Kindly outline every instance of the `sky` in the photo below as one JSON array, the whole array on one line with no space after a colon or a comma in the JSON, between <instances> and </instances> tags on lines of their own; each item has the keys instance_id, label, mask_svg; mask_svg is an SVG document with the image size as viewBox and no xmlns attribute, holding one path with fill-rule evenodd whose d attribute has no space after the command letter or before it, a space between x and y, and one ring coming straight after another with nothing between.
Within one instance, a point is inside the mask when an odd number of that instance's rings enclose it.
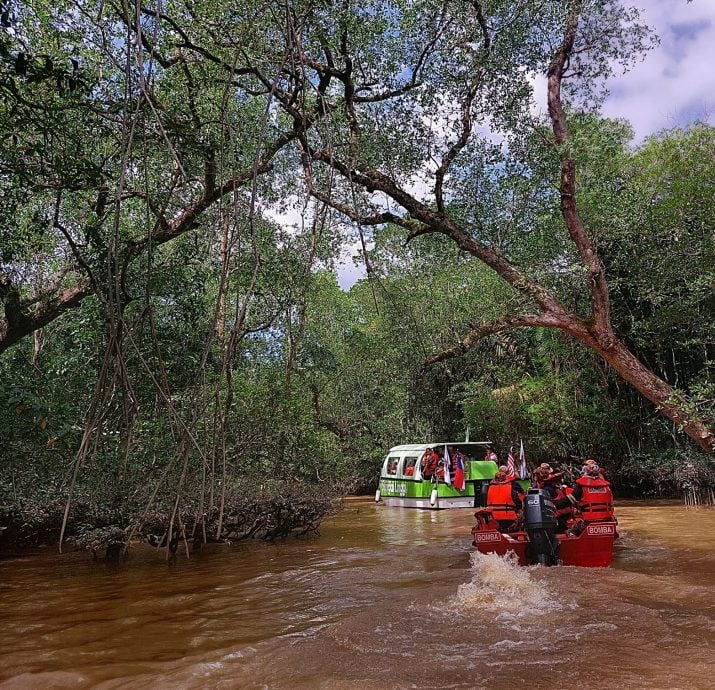
<instances>
[{"instance_id":1,"label":"sky","mask_svg":"<svg viewBox=\"0 0 715 690\"><path fill-rule=\"evenodd\" d=\"M652 49L627 74L613 77L608 83L609 95L602 106L604 116L628 120L634 128L636 145L658 131L684 125L700 120L715 126L715 0L631 0L626 3L641 9L641 21L652 28L660 38L660 44ZM342 289L347 289L364 275L364 267L354 265L351 257L347 256L338 270L338 279ZM545 83L535 89L536 107L546 112Z\"/></svg>"},{"instance_id":2,"label":"sky","mask_svg":"<svg viewBox=\"0 0 715 690\"><path fill-rule=\"evenodd\" d=\"M628 119L634 127L636 143L660 130L684 125L699 120L715 125L715 0L631 0L631 4L641 9L641 20L655 30L660 38L660 45L648 52L643 60L628 73L608 83L610 94L602 109L605 116Z\"/></svg>"}]
</instances>

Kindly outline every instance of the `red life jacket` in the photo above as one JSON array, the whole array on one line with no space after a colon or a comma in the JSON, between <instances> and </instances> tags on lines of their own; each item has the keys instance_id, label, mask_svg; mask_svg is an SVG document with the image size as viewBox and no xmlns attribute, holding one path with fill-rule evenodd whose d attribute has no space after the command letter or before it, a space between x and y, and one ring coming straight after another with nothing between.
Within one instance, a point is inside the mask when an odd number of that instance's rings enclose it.
<instances>
[{"instance_id":1,"label":"red life jacket","mask_svg":"<svg viewBox=\"0 0 715 690\"><path fill-rule=\"evenodd\" d=\"M595 478L586 476L578 478L576 483L582 487L582 497L578 506L583 515L584 520L587 522L613 519L612 494L609 483L604 478Z\"/></svg>"},{"instance_id":2,"label":"red life jacket","mask_svg":"<svg viewBox=\"0 0 715 690\"><path fill-rule=\"evenodd\" d=\"M516 520L517 516L514 501L511 494L512 490L512 485L508 482L503 483L491 483L488 490L487 499L487 507L492 509L492 514L495 520Z\"/></svg>"},{"instance_id":3,"label":"red life jacket","mask_svg":"<svg viewBox=\"0 0 715 690\"><path fill-rule=\"evenodd\" d=\"M555 512L554 514L557 519L565 515L571 515L573 511L573 507L569 502L569 505L564 507L559 508L555 508ZM561 500L565 499L567 495L570 491L570 489L563 490L560 486L557 491L556 495L554 499L554 503L560 502Z\"/></svg>"},{"instance_id":4,"label":"red life jacket","mask_svg":"<svg viewBox=\"0 0 715 690\"><path fill-rule=\"evenodd\" d=\"M433 451L427 458L423 470L423 475L425 478L429 478L436 472L440 459L438 454Z\"/></svg>"}]
</instances>

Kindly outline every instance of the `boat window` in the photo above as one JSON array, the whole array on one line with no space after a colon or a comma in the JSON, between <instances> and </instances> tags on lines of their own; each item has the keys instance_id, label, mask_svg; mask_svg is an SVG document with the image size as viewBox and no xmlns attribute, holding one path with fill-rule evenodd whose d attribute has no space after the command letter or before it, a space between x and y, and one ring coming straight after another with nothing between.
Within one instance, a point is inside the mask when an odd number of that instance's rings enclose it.
<instances>
[{"instance_id":1,"label":"boat window","mask_svg":"<svg viewBox=\"0 0 715 690\"><path fill-rule=\"evenodd\" d=\"M392 456L388 458L387 469L387 475L396 475L399 461L399 456Z\"/></svg>"},{"instance_id":2,"label":"boat window","mask_svg":"<svg viewBox=\"0 0 715 690\"><path fill-rule=\"evenodd\" d=\"M409 456L405 458L404 463L403 474L406 476L413 476L415 472L415 468L417 463L418 457L416 456Z\"/></svg>"}]
</instances>

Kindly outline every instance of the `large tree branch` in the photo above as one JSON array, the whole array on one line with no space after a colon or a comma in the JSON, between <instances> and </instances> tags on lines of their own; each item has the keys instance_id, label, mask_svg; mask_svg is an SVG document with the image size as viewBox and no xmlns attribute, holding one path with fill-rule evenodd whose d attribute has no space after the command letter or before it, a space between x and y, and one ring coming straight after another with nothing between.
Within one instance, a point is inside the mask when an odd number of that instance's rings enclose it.
<instances>
[{"instance_id":1,"label":"large tree branch","mask_svg":"<svg viewBox=\"0 0 715 690\"><path fill-rule=\"evenodd\" d=\"M370 192L381 191L405 208L412 220L430 228L432 232L439 232L451 238L461 250L474 256L491 268L504 280L522 294L535 302L542 312L558 317L568 317L568 312L550 292L530 279L507 259L502 255L500 251L485 244L475 238L446 214L432 209L401 188L392 178L375 169L363 170L354 169L327 151L314 151L310 157L336 169L346 180L359 184ZM422 228L414 234L425 234L426 229Z\"/></svg>"},{"instance_id":2,"label":"large tree branch","mask_svg":"<svg viewBox=\"0 0 715 690\"><path fill-rule=\"evenodd\" d=\"M306 185L311 196L326 205L338 211L360 226L376 226L391 223L403 227L409 231L408 241L414 237L431 231L431 229L408 217L403 217L389 211L378 212L371 215L363 215L351 206L336 200L329 194L322 192L314 186L312 175L312 169L305 155L303 163Z\"/></svg>"},{"instance_id":3,"label":"large tree branch","mask_svg":"<svg viewBox=\"0 0 715 690\"><path fill-rule=\"evenodd\" d=\"M45 326L69 310L78 306L82 299L93 293L90 278L84 277L71 286L65 289L52 299L46 299L40 302L34 310L30 311L22 305L15 286L10 285L10 291L14 291L16 295L8 294L4 288L8 286L0 277L0 298L3 302L5 310L5 318L0 320L0 353L7 349L31 333Z\"/></svg>"},{"instance_id":4,"label":"large tree branch","mask_svg":"<svg viewBox=\"0 0 715 690\"><path fill-rule=\"evenodd\" d=\"M656 376L616 337L605 346L597 340L583 321L571 315L565 321L546 314L536 315L519 315L476 327L454 346L429 356L422 363L423 368L464 354L486 336L516 328L533 327L555 328L563 331L592 348L620 376L631 384L688 434L708 454L715 454L715 436L703 419L690 409L683 395L664 381Z\"/></svg>"},{"instance_id":5,"label":"large tree branch","mask_svg":"<svg viewBox=\"0 0 715 690\"><path fill-rule=\"evenodd\" d=\"M157 246L170 241L196 227L199 217L218 200L231 193L251 181L255 175L263 174L272 169L271 161L278 151L295 138L295 134L291 132L280 137L268 147L264 155L259 158L251 167L242 171L229 180L218 184L214 177L208 177L201 195L185 208L183 212L172 222L168 222L162 214L157 216L157 225L149 236L131 243L125 251L123 259L124 266L128 264L146 249L149 244ZM150 208L155 209L156 205L151 204Z\"/></svg>"},{"instance_id":6,"label":"large tree branch","mask_svg":"<svg viewBox=\"0 0 715 690\"><path fill-rule=\"evenodd\" d=\"M66 277L76 267L71 264L67 264L58 271L56 275L52 277L51 282L42 291L38 292L31 296L20 298L20 305L25 308L33 305L45 299L49 299L59 291Z\"/></svg>"},{"instance_id":7,"label":"large tree branch","mask_svg":"<svg viewBox=\"0 0 715 690\"><path fill-rule=\"evenodd\" d=\"M583 225L576 204L576 177L575 162L569 156L565 145L571 138L561 96L561 88L568 62L574 47L582 5L581 0L572 0L567 17L564 38L550 65L548 72L548 109L556 144L561 154L560 173L560 200L562 214L570 236L577 248L583 262L589 271L590 289L592 300L592 319L595 327L599 332L599 338L605 342L615 338L611 324L609 292L604 269L594 246Z\"/></svg>"},{"instance_id":8,"label":"large tree branch","mask_svg":"<svg viewBox=\"0 0 715 690\"><path fill-rule=\"evenodd\" d=\"M464 354L477 344L480 340L489 335L518 328L535 327L558 328L563 327L563 322L549 315L537 314L525 314L506 318L501 320L480 325L474 328L454 346L428 356L422 363L422 367L427 367L444 360L460 356Z\"/></svg>"}]
</instances>

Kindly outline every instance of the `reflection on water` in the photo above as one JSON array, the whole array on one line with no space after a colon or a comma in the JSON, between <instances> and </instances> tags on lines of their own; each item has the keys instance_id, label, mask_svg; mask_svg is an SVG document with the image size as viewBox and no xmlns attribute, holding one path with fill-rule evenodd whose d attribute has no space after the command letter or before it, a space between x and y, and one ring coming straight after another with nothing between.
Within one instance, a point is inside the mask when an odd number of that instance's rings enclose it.
<instances>
[{"instance_id":1,"label":"reflection on water","mask_svg":"<svg viewBox=\"0 0 715 690\"><path fill-rule=\"evenodd\" d=\"M519 567L507 560L472 553L469 533L473 519L470 510L428 511L379 507L368 501L350 501L344 511L324 526L321 538L275 545L249 544L211 550L169 566L150 548L135 550L130 564L118 568L90 562L84 554L45 555L0 562L0 624L2 628L2 688L209 688L542 688L567 684L573 688L711 688L714 663L715 510L693 510L674 504L625 504L617 508L622 536L611 569Z\"/></svg>"}]
</instances>

